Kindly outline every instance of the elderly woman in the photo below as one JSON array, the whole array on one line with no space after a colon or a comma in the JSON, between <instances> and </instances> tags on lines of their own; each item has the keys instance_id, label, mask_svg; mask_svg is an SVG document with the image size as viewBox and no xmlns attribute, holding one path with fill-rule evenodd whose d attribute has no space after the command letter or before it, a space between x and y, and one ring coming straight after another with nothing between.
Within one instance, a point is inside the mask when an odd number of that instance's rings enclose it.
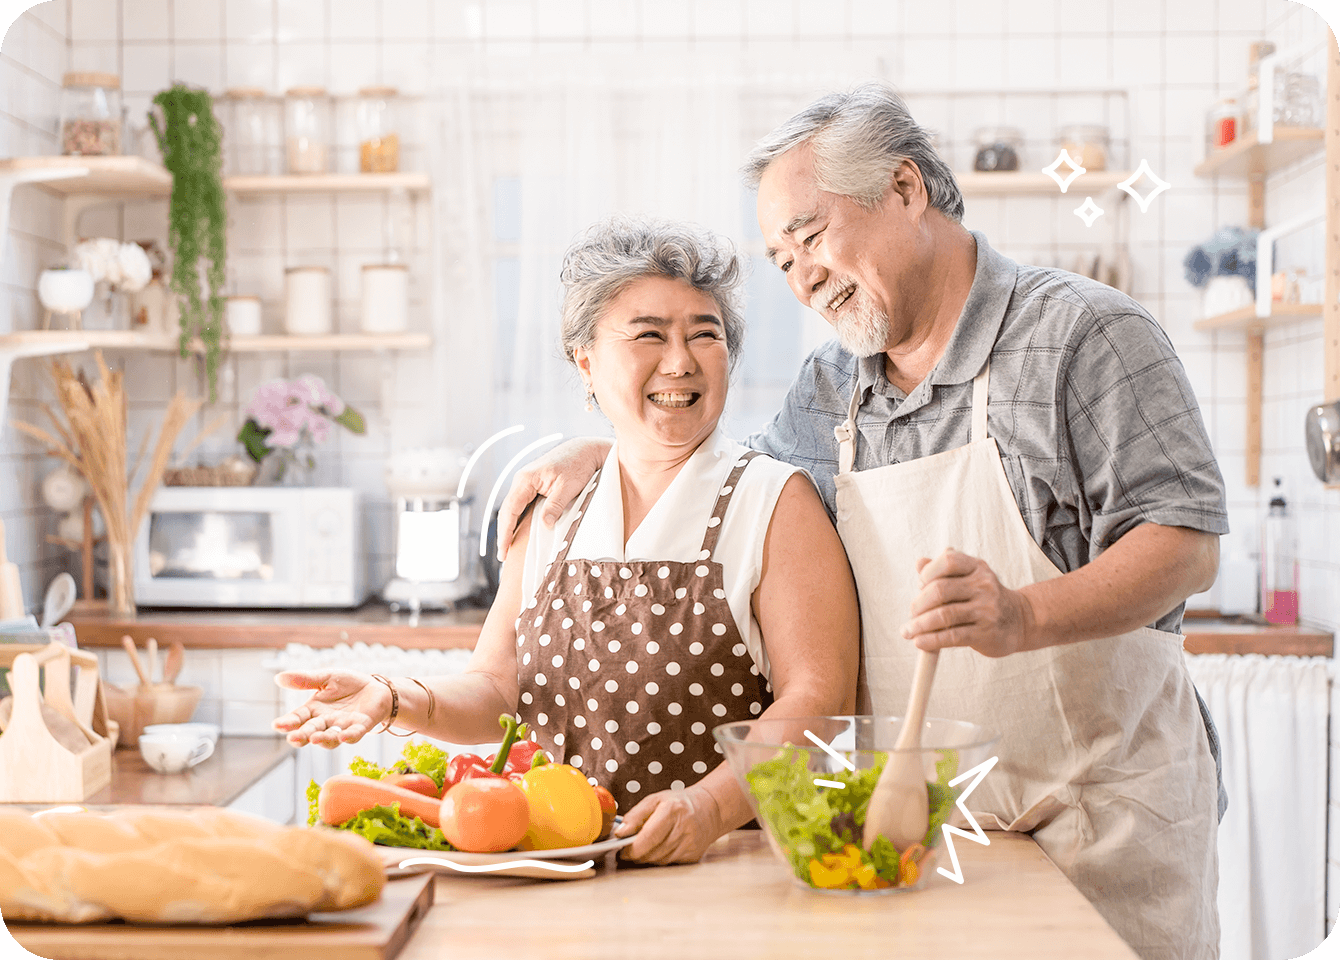
<instances>
[{"instance_id":1,"label":"elderly woman","mask_svg":"<svg viewBox=\"0 0 1340 960\"><path fill-rule=\"evenodd\" d=\"M515 712L553 759L576 766L612 792L625 814L619 835L637 833L624 858L653 863L695 862L716 838L750 820L749 805L710 735L712 726L738 720L852 712L858 659L858 615L854 584L843 550L810 480L797 469L746 449L717 429L745 331L740 306L741 264L728 243L687 226L636 220L602 222L569 250L563 267L562 343L586 388L588 409L597 402L616 438L602 469L552 528L523 520L502 573L500 587L466 672L457 676L381 681L350 673L280 674L282 686L317 690L308 702L274 724L294 743L349 744L392 717L392 684L400 701L394 725L458 744L496 740L498 714Z\"/></svg>"}]
</instances>

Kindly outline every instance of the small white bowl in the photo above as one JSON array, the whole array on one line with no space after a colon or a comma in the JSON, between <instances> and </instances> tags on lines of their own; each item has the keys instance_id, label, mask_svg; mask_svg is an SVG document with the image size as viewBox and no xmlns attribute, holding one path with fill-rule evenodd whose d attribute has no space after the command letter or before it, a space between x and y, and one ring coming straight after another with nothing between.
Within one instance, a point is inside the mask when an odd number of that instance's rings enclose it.
<instances>
[{"instance_id":1,"label":"small white bowl","mask_svg":"<svg viewBox=\"0 0 1340 960\"><path fill-rule=\"evenodd\" d=\"M151 768L160 773L171 774L184 772L212 755L215 743L203 734L187 734L159 733L141 735L137 741L142 757Z\"/></svg>"},{"instance_id":2,"label":"small white bowl","mask_svg":"<svg viewBox=\"0 0 1340 960\"><path fill-rule=\"evenodd\" d=\"M221 732L220 724L205 722L185 722L173 724L153 724L143 727L142 734L172 734L188 736L200 736L207 737L212 743L216 744Z\"/></svg>"}]
</instances>

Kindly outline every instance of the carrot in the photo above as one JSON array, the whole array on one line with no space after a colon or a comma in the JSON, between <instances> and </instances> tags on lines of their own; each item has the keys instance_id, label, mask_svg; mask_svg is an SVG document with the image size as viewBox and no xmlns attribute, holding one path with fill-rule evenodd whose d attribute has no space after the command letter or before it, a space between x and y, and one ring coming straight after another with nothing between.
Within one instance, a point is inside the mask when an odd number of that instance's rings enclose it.
<instances>
[{"instance_id":1,"label":"carrot","mask_svg":"<svg viewBox=\"0 0 1340 960\"><path fill-rule=\"evenodd\" d=\"M318 813L322 822L332 825L342 824L363 811L378 806L388 806L399 803L400 814L408 818L419 817L430 827L440 827L441 801L417 792L362 776L343 774L330 777L321 787L318 797Z\"/></svg>"}]
</instances>

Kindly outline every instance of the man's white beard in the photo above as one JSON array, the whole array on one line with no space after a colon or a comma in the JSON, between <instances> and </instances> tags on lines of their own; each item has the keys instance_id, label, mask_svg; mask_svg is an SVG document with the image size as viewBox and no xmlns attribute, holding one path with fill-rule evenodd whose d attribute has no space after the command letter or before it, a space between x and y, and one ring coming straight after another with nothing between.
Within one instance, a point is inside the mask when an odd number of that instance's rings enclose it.
<instances>
[{"instance_id":1,"label":"man's white beard","mask_svg":"<svg viewBox=\"0 0 1340 960\"><path fill-rule=\"evenodd\" d=\"M888 316L878 308L862 289L858 288L853 295L846 315L839 319L835 325L835 331L842 347L857 357L868 357L884 352L888 341L890 322Z\"/></svg>"}]
</instances>

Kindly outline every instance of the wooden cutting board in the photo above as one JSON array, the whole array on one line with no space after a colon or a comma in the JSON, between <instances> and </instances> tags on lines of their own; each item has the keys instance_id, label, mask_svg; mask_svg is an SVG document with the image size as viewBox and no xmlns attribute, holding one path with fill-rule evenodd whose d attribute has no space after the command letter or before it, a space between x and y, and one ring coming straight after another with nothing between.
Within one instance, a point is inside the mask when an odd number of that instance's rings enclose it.
<instances>
[{"instance_id":1,"label":"wooden cutting board","mask_svg":"<svg viewBox=\"0 0 1340 960\"><path fill-rule=\"evenodd\" d=\"M326 914L312 914L306 920L266 921L223 927L108 924L78 925L34 924L8 924L8 931L25 949L47 960L276 960L393 960L422 921L433 901L434 874L424 874L388 881L378 902L362 909Z\"/></svg>"}]
</instances>

